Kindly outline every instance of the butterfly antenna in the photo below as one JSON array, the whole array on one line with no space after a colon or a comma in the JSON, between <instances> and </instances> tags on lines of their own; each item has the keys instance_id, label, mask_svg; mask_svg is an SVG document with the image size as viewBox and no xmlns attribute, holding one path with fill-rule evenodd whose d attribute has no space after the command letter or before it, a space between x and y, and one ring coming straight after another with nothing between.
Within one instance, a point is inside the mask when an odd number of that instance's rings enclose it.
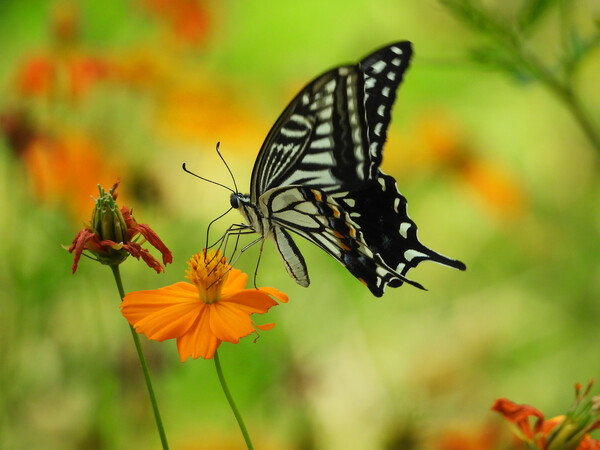
<instances>
[{"instance_id":1,"label":"butterfly antenna","mask_svg":"<svg viewBox=\"0 0 600 450\"><path fill-rule=\"evenodd\" d=\"M237 192L235 191L234 191L230 188L220 183L207 179L196 174L190 171L186 168L186 163L183 163L182 166L183 170L187 173L196 177L202 180L206 181L210 183L215 184L224 188L235 194Z\"/></svg>"},{"instance_id":2,"label":"butterfly antenna","mask_svg":"<svg viewBox=\"0 0 600 450\"><path fill-rule=\"evenodd\" d=\"M216 151L226 167L232 178L236 192L239 192L234 176L230 168L226 162L220 151L220 142L217 142L216 147Z\"/></svg>"}]
</instances>

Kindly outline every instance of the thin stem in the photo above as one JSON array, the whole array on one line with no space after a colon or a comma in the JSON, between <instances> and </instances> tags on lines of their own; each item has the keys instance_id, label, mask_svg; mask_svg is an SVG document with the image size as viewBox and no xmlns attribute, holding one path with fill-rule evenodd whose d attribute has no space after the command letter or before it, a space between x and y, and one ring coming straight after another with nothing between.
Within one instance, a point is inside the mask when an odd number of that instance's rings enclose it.
<instances>
[{"instance_id":1,"label":"thin stem","mask_svg":"<svg viewBox=\"0 0 600 450\"><path fill-rule=\"evenodd\" d=\"M569 110L589 141L600 155L600 134L592 122L583 104L573 88L571 82L572 78L568 77L564 81L555 76L540 62L536 58L524 51L522 47L515 49L519 58L524 62L528 64L530 68L537 76L540 82L546 86Z\"/></svg>"},{"instance_id":2,"label":"thin stem","mask_svg":"<svg viewBox=\"0 0 600 450\"><path fill-rule=\"evenodd\" d=\"M218 354L218 351L215 351L214 356L214 360L216 369L218 376L220 382L226 397L237 421L247 446L248 450L253 450L254 448L247 430L240 413L234 401L230 391L226 383L222 370Z\"/></svg>"},{"instance_id":3,"label":"thin stem","mask_svg":"<svg viewBox=\"0 0 600 450\"><path fill-rule=\"evenodd\" d=\"M555 93L563 102L572 114L586 136L600 155L600 135L586 112L580 98L575 93L570 85L561 87L563 89L555 89Z\"/></svg>"},{"instance_id":4,"label":"thin stem","mask_svg":"<svg viewBox=\"0 0 600 450\"><path fill-rule=\"evenodd\" d=\"M148 392L152 406L157 427L162 445L163 450L168 450L169 446L167 440L159 410L158 405L153 388L148 368L138 335L133 327L129 325L132 336L141 365ZM122 301L125 295L118 265L110 265L115 279L121 300Z\"/></svg>"}]
</instances>

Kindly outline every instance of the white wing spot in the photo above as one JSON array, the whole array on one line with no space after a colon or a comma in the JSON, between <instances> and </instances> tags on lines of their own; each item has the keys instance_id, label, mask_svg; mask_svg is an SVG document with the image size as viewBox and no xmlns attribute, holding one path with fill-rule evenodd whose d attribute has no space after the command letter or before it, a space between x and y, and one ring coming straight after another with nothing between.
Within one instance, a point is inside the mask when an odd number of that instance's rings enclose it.
<instances>
[{"instance_id":1,"label":"white wing spot","mask_svg":"<svg viewBox=\"0 0 600 450\"><path fill-rule=\"evenodd\" d=\"M383 96L388 97L389 97L390 92L390 88L387 86L385 86L382 90L382 92L381 90Z\"/></svg>"},{"instance_id":2,"label":"white wing spot","mask_svg":"<svg viewBox=\"0 0 600 450\"><path fill-rule=\"evenodd\" d=\"M387 65L385 61L381 60L375 63L371 66L372 68L375 73L379 73L383 71Z\"/></svg>"},{"instance_id":3,"label":"white wing spot","mask_svg":"<svg viewBox=\"0 0 600 450\"><path fill-rule=\"evenodd\" d=\"M400 198L396 197L394 201L394 210L397 214L398 212L398 207L400 203Z\"/></svg>"},{"instance_id":4,"label":"white wing spot","mask_svg":"<svg viewBox=\"0 0 600 450\"><path fill-rule=\"evenodd\" d=\"M393 81L394 79L395 81L396 76L397 75L393 72L388 72L387 77L388 79Z\"/></svg>"},{"instance_id":5,"label":"white wing spot","mask_svg":"<svg viewBox=\"0 0 600 450\"><path fill-rule=\"evenodd\" d=\"M385 192L386 190L385 180L384 179L380 177L379 179L378 177L378 181L382 188L382 191Z\"/></svg>"},{"instance_id":6,"label":"white wing spot","mask_svg":"<svg viewBox=\"0 0 600 450\"><path fill-rule=\"evenodd\" d=\"M427 257L427 255L421 252L411 249L410 249L404 252L404 257L409 263L413 258L418 257Z\"/></svg>"},{"instance_id":7,"label":"white wing spot","mask_svg":"<svg viewBox=\"0 0 600 450\"><path fill-rule=\"evenodd\" d=\"M405 264L403 263L399 263L397 267L396 266L396 271L400 273L401 273L405 266Z\"/></svg>"},{"instance_id":8,"label":"white wing spot","mask_svg":"<svg viewBox=\"0 0 600 450\"><path fill-rule=\"evenodd\" d=\"M336 81L337 80L333 79L332 80L325 84L324 88L327 93L332 93L335 89L336 85Z\"/></svg>"},{"instance_id":9,"label":"white wing spot","mask_svg":"<svg viewBox=\"0 0 600 450\"><path fill-rule=\"evenodd\" d=\"M399 55L403 54L403 52L401 48L397 47L390 47L391 51Z\"/></svg>"},{"instance_id":10,"label":"white wing spot","mask_svg":"<svg viewBox=\"0 0 600 450\"><path fill-rule=\"evenodd\" d=\"M384 104L378 106L377 111L378 114L383 117L385 113L386 108Z\"/></svg>"},{"instance_id":11,"label":"white wing spot","mask_svg":"<svg viewBox=\"0 0 600 450\"><path fill-rule=\"evenodd\" d=\"M280 129L280 132L283 136L296 138L301 137L307 134L307 130L306 129L300 130L295 130L284 127Z\"/></svg>"},{"instance_id":12,"label":"white wing spot","mask_svg":"<svg viewBox=\"0 0 600 450\"><path fill-rule=\"evenodd\" d=\"M399 66L401 62L401 59L399 58L395 58L390 62L395 66Z\"/></svg>"},{"instance_id":13,"label":"white wing spot","mask_svg":"<svg viewBox=\"0 0 600 450\"><path fill-rule=\"evenodd\" d=\"M378 148L378 143L376 142L372 142L369 147L370 155L374 157L377 156Z\"/></svg>"},{"instance_id":14,"label":"white wing spot","mask_svg":"<svg viewBox=\"0 0 600 450\"><path fill-rule=\"evenodd\" d=\"M336 165L331 152L320 152L318 153L308 153L302 160L302 164L316 164L330 167Z\"/></svg>"},{"instance_id":15,"label":"white wing spot","mask_svg":"<svg viewBox=\"0 0 600 450\"><path fill-rule=\"evenodd\" d=\"M329 122L325 122L321 124L315 129L316 134L322 135L331 133L333 128L331 123Z\"/></svg>"},{"instance_id":16,"label":"white wing spot","mask_svg":"<svg viewBox=\"0 0 600 450\"><path fill-rule=\"evenodd\" d=\"M355 201L354 199L346 198L348 199L344 199L345 203L350 207L354 207L355 205Z\"/></svg>"},{"instance_id":17,"label":"white wing spot","mask_svg":"<svg viewBox=\"0 0 600 450\"><path fill-rule=\"evenodd\" d=\"M333 144L332 140L328 137L327 137L315 140L310 144L310 148L317 149L327 149L332 148Z\"/></svg>"},{"instance_id":18,"label":"white wing spot","mask_svg":"<svg viewBox=\"0 0 600 450\"><path fill-rule=\"evenodd\" d=\"M411 226L412 225L408 222L404 222L400 224L399 232L400 234L403 238L408 239L408 237L407 233Z\"/></svg>"},{"instance_id":19,"label":"white wing spot","mask_svg":"<svg viewBox=\"0 0 600 450\"><path fill-rule=\"evenodd\" d=\"M375 135L380 136L381 134L383 124L380 122L378 123L377 123L374 129L374 131Z\"/></svg>"},{"instance_id":20,"label":"white wing spot","mask_svg":"<svg viewBox=\"0 0 600 450\"><path fill-rule=\"evenodd\" d=\"M332 106L327 106L329 107L324 108L317 113L318 116L320 120L325 121L331 119L332 115Z\"/></svg>"}]
</instances>

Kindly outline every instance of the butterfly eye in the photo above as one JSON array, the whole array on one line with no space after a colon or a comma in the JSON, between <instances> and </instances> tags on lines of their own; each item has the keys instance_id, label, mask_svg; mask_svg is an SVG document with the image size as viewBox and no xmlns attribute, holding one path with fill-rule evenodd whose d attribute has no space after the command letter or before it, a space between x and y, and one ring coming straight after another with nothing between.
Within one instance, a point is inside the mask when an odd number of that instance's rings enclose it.
<instances>
[{"instance_id":1,"label":"butterfly eye","mask_svg":"<svg viewBox=\"0 0 600 450\"><path fill-rule=\"evenodd\" d=\"M230 201L231 207L235 209L239 208L239 199L236 194L232 194L230 197Z\"/></svg>"}]
</instances>

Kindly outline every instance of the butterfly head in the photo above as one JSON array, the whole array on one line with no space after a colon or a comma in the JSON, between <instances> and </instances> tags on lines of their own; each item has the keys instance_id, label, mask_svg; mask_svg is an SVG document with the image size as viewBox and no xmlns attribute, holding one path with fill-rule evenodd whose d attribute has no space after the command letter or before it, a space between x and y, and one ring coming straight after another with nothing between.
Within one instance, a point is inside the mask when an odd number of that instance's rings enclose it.
<instances>
[{"instance_id":1,"label":"butterfly head","mask_svg":"<svg viewBox=\"0 0 600 450\"><path fill-rule=\"evenodd\" d=\"M262 233L262 227L261 220L263 215L255 204L253 204L249 196L238 192L236 193L232 193L230 197L230 203L231 207L239 211L252 229L256 232Z\"/></svg>"},{"instance_id":2,"label":"butterfly head","mask_svg":"<svg viewBox=\"0 0 600 450\"><path fill-rule=\"evenodd\" d=\"M247 203L247 198L248 197L243 194L239 193L232 193L230 197L230 203L231 207L235 209L239 209L242 204Z\"/></svg>"}]
</instances>

